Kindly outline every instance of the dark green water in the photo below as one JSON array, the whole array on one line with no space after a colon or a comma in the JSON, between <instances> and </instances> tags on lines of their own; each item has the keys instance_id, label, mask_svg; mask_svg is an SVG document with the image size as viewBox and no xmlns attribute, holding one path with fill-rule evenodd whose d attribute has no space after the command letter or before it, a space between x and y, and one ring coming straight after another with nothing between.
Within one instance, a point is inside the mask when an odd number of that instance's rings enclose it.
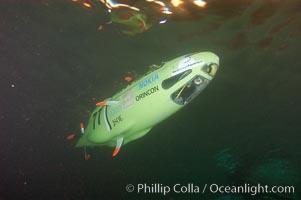
<instances>
[{"instance_id":1,"label":"dark green water","mask_svg":"<svg viewBox=\"0 0 301 200\"><path fill-rule=\"evenodd\" d=\"M156 25L144 33L131 37L122 35L118 26L105 25L102 31L97 30L98 24L105 24L109 18L102 7L98 7L91 11L67 1L0 1L0 135L0 200L29 199L169 199L267 200L300 199L301 155L300 127L301 97L300 61L301 31L301 1L251 1L233 0L226 2L216 0L201 12L197 11L189 18L175 18L163 25ZM150 66L194 51L211 51L220 56L220 68L214 80L202 94L189 105L164 122L153 128L149 134L124 146L117 158L111 158L112 148L91 148L92 159L84 162L82 150L73 148L74 143L64 140L69 133L79 133L79 123L87 120L96 102L111 96L127 84L122 80L129 70L144 74ZM136 185L141 183L170 185L194 183L202 188L204 184L235 185L251 184L288 185L295 187L295 194L261 194L253 196L249 194L213 194L208 191L204 194L148 194L126 193L126 184Z\"/></svg>"}]
</instances>

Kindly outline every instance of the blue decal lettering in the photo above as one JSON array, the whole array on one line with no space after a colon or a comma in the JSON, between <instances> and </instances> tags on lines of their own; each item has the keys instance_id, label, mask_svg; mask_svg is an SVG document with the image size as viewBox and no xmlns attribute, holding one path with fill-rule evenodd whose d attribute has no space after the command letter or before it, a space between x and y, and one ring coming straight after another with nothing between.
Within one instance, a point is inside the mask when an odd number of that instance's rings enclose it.
<instances>
[{"instance_id":1,"label":"blue decal lettering","mask_svg":"<svg viewBox=\"0 0 301 200\"><path fill-rule=\"evenodd\" d=\"M154 75L143 81L144 82L139 83L139 90L143 88L156 81L156 79L157 81L159 77L158 74L154 74Z\"/></svg>"}]
</instances>

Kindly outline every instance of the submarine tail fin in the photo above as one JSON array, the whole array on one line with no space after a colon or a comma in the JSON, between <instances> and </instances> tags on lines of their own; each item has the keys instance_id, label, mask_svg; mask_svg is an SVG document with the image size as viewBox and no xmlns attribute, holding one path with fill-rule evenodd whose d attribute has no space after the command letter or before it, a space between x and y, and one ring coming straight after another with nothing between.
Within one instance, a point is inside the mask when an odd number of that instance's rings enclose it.
<instances>
[{"instance_id":1,"label":"submarine tail fin","mask_svg":"<svg viewBox=\"0 0 301 200\"><path fill-rule=\"evenodd\" d=\"M83 135L78 141L75 146L76 147L80 147L87 146L88 142L89 143L85 135Z\"/></svg>"},{"instance_id":2,"label":"submarine tail fin","mask_svg":"<svg viewBox=\"0 0 301 200\"><path fill-rule=\"evenodd\" d=\"M123 142L123 136L121 139L120 137L117 141L117 143L113 153L112 156L115 157L118 153L119 152Z\"/></svg>"},{"instance_id":3,"label":"submarine tail fin","mask_svg":"<svg viewBox=\"0 0 301 200\"><path fill-rule=\"evenodd\" d=\"M88 141L87 136L85 133L85 129L83 123L80 123L80 127L81 131L82 134L80 138L77 142L75 146L76 147L92 146L94 145L92 143Z\"/></svg>"},{"instance_id":4,"label":"submarine tail fin","mask_svg":"<svg viewBox=\"0 0 301 200\"><path fill-rule=\"evenodd\" d=\"M87 145L88 143L87 139L86 138L84 124L82 123L80 123L80 128L82 136L81 137L78 141L76 145L76 147L82 147Z\"/></svg>"}]
</instances>

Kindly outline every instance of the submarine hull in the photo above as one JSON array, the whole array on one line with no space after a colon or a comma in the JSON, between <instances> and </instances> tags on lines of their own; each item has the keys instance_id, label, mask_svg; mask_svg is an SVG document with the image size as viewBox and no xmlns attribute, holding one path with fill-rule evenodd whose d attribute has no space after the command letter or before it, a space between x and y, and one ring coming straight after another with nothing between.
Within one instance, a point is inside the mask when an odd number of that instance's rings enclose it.
<instances>
[{"instance_id":1,"label":"submarine hull","mask_svg":"<svg viewBox=\"0 0 301 200\"><path fill-rule=\"evenodd\" d=\"M133 82L124 89L119 92L112 97L105 100L104 106L96 107L90 116L86 130L76 145L77 147L86 146L99 146L103 145L110 146L116 146L116 142L122 138L122 143L125 144L133 140L140 138L150 131L152 127L169 117L185 106L201 93L213 79L219 66L219 60L218 56L210 52L199 52L185 55L163 63L158 69L148 73L141 78Z\"/></svg>"}]
</instances>

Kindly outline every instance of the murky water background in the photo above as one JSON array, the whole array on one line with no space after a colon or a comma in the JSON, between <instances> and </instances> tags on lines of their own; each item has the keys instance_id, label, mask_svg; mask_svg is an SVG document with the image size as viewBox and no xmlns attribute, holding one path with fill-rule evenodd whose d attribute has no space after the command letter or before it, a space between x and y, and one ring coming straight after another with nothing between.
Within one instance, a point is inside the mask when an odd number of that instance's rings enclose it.
<instances>
[{"instance_id":1,"label":"murky water background","mask_svg":"<svg viewBox=\"0 0 301 200\"><path fill-rule=\"evenodd\" d=\"M296 0L284 1L243 1L238 0L224 1L213 0L205 9L185 18L176 17L165 24L157 25L142 33L132 37L121 34L118 25L107 25L110 16L99 6L91 11L69 1L0 1L0 125L1 129L0 150L1 167L0 178L0 199L207 199L300 199L300 157L301 65L300 59L301 31L301 2ZM215 79L207 89L187 107L156 127L146 136L123 147L118 158L111 158L112 148L91 148L92 158L88 161L83 160L83 150L73 148L74 143L65 140L66 134L79 132L79 123L87 120L96 102L112 95L127 84L122 80L128 72L145 73L150 65L196 51L212 51L220 56L220 69ZM125 191L126 184L159 183L168 185L193 183L199 185L214 183L229 185L245 184L294 185L297 193L288 195L244 195L192 194L181 195L173 194L167 196L132 194ZM104 30L98 30L99 24L104 24Z\"/></svg>"}]
</instances>

